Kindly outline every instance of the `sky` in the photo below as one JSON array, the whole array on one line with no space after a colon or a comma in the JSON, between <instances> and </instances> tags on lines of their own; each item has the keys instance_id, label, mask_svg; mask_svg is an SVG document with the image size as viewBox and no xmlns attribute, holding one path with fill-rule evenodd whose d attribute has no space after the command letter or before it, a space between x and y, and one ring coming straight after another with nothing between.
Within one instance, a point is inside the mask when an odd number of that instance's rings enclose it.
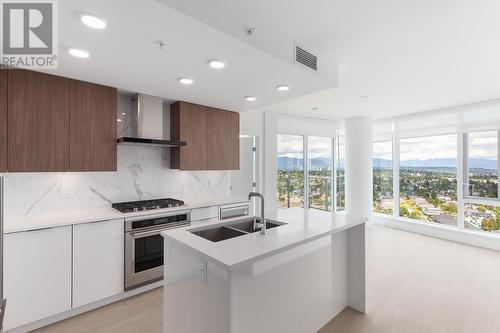
<instances>
[{"instance_id":1,"label":"sky","mask_svg":"<svg viewBox=\"0 0 500 333\"><path fill-rule=\"evenodd\" d=\"M457 135L446 135L420 138L400 139L400 161L417 160L442 159L457 159ZM497 142L496 131L478 132L469 134L469 157L496 160L497 158ZM303 158L303 137L296 135L278 135L278 157ZM327 158L331 156L331 138L321 137L309 137L309 154L310 158ZM392 160L392 142L383 142L379 143L374 143L374 157L388 160Z\"/></svg>"},{"instance_id":2,"label":"sky","mask_svg":"<svg viewBox=\"0 0 500 333\"><path fill-rule=\"evenodd\" d=\"M303 137L296 135L283 135L279 134L278 137L278 157L303 158L303 149L304 151L303 142ZM326 137L308 137L308 154L309 158L331 158L332 154L332 138Z\"/></svg>"},{"instance_id":3,"label":"sky","mask_svg":"<svg viewBox=\"0 0 500 333\"><path fill-rule=\"evenodd\" d=\"M497 141L496 131L486 132L469 133L469 154L470 158L476 158L497 159Z\"/></svg>"},{"instance_id":4,"label":"sky","mask_svg":"<svg viewBox=\"0 0 500 333\"><path fill-rule=\"evenodd\" d=\"M415 160L446 159L457 159L457 135L445 135L443 136L439 136L419 138L401 139L400 142L400 161Z\"/></svg>"}]
</instances>

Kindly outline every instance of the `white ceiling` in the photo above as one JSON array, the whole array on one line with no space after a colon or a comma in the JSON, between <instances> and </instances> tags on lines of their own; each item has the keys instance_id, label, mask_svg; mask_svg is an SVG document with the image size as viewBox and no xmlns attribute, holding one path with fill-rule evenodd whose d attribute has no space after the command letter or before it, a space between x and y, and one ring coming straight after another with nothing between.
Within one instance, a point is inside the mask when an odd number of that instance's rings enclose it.
<instances>
[{"instance_id":1,"label":"white ceiling","mask_svg":"<svg viewBox=\"0 0 500 333\"><path fill-rule=\"evenodd\" d=\"M237 111L253 109L336 86L338 82L338 67L334 65L334 71L322 76L307 68L291 61L293 45L289 48L290 56L287 60L265 52L167 6L155 0L59 0L59 69L49 71L55 74L113 86L127 92L137 92L162 97L169 100L182 100ZM104 30L93 30L82 24L79 17L82 13L88 13L106 19L108 27ZM67 49L73 47L90 51L90 59L74 58L67 53ZM216 71L207 65L212 58L226 61L226 68ZM180 76L192 78L196 81L190 86L181 85L177 80ZM275 87L282 84L289 85L293 88L287 92L278 92ZM245 101L244 96L256 96L258 100L252 103ZM162 51L156 43L160 39L168 44Z\"/></svg>"},{"instance_id":2,"label":"white ceiling","mask_svg":"<svg viewBox=\"0 0 500 333\"><path fill-rule=\"evenodd\" d=\"M500 1L496 0L309 0L158 0L59 0L60 34L60 74L85 80L112 85L127 91L145 93L175 100L185 100L240 111L256 108L306 116L337 120L352 116L369 115L375 119L500 97ZM295 41L319 54L320 73L315 73L293 64L292 45ZM92 30L82 25L78 18L81 12L93 13L108 20L108 28L103 31ZM63 51L68 47L80 47L90 51L91 57L85 60L73 58ZM212 70L205 63L212 58L224 59L228 65L222 72ZM180 86L175 79L188 75L196 80L192 87ZM293 90L283 94L274 89L277 84L290 84ZM260 98L255 104L243 101L244 95L255 95ZM244 31L247 25L255 27L255 35L250 40ZM169 45L162 51L154 44L154 40L164 40ZM340 67L339 83L336 76L339 63Z\"/></svg>"},{"instance_id":3,"label":"white ceiling","mask_svg":"<svg viewBox=\"0 0 500 333\"><path fill-rule=\"evenodd\" d=\"M341 66L339 87L283 102L263 109L320 118L339 119L352 116L369 115L375 119L485 100L500 97L500 0L468 0L301 0L213 0L209 1L161 0L171 6L239 39L245 38L240 26L248 24L255 26L256 36L252 44L274 55L280 55L273 47L273 43L292 38L320 51L324 59L332 59ZM312 107L320 107L316 112Z\"/></svg>"}]
</instances>

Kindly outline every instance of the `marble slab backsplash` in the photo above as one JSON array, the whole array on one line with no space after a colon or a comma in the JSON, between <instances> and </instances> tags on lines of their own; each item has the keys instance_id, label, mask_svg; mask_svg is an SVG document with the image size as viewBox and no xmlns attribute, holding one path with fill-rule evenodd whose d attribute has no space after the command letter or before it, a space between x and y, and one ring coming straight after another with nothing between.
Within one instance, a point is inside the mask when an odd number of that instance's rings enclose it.
<instances>
[{"instance_id":1,"label":"marble slab backsplash","mask_svg":"<svg viewBox=\"0 0 500 333\"><path fill-rule=\"evenodd\" d=\"M118 168L117 172L65 173L11 173L1 174L5 181L4 192L5 214L9 216L20 216L62 212L82 209L110 207L112 202L116 202L171 197L186 200L194 200L217 196L229 196L229 171L208 171L192 172L169 169L169 149L153 148L141 148L118 146Z\"/></svg>"}]
</instances>

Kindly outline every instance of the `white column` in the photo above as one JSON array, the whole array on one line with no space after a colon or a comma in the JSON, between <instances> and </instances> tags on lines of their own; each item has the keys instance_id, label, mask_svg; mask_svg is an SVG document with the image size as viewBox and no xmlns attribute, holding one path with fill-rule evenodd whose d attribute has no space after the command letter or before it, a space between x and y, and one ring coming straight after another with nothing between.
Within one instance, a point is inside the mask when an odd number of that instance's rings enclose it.
<instances>
[{"instance_id":1,"label":"white column","mask_svg":"<svg viewBox=\"0 0 500 333\"><path fill-rule=\"evenodd\" d=\"M373 151L372 140L372 120L368 117L354 117L345 120L345 172L346 214L365 217L371 216L373 195L372 192L373 184L372 155Z\"/></svg>"}]
</instances>

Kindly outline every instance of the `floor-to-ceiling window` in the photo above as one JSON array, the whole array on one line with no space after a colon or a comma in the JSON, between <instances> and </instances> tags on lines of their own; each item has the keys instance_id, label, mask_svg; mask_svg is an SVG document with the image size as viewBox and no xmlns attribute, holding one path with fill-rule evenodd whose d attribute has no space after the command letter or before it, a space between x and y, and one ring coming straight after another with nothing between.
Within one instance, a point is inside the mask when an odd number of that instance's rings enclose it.
<instances>
[{"instance_id":1,"label":"floor-to-ceiling window","mask_svg":"<svg viewBox=\"0 0 500 333\"><path fill-rule=\"evenodd\" d=\"M465 134L465 143L464 154L466 169L464 175L464 193L465 197L464 210L464 228L467 230L492 232L493 233L500 233L500 209L498 199L498 131L476 131Z\"/></svg>"},{"instance_id":2,"label":"floor-to-ceiling window","mask_svg":"<svg viewBox=\"0 0 500 333\"><path fill-rule=\"evenodd\" d=\"M332 137L322 136L307 136L284 134L278 134L277 139L277 199L279 208L303 207L307 204L308 208L329 211L335 211L335 197L340 195L335 192L334 183L339 180L339 173L334 180L334 152L337 148L333 146L336 140ZM343 177L343 156L342 158L341 180L340 192L341 200L336 202L344 202Z\"/></svg>"},{"instance_id":3,"label":"floor-to-ceiling window","mask_svg":"<svg viewBox=\"0 0 500 333\"><path fill-rule=\"evenodd\" d=\"M373 145L373 211L379 213L392 215L394 203L393 198L393 170L392 145L392 141L384 141L382 142L374 142Z\"/></svg>"},{"instance_id":4,"label":"floor-to-ceiling window","mask_svg":"<svg viewBox=\"0 0 500 333\"><path fill-rule=\"evenodd\" d=\"M277 138L277 166L278 204L279 208L304 207L304 136L279 134Z\"/></svg>"},{"instance_id":5,"label":"floor-to-ceiling window","mask_svg":"<svg viewBox=\"0 0 500 333\"><path fill-rule=\"evenodd\" d=\"M498 164L497 131L481 131L467 134L468 138L467 142L468 148L468 171L466 176L468 180L466 184L467 190L466 195L476 197L498 198L498 179L497 174Z\"/></svg>"},{"instance_id":6,"label":"floor-to-ceiling window","mask_svg":"<svg viewBox=\"0 0 500 333\"><path fill-rule=\"evenodd\" d=\"M373 186L374 212L429 223L454 227L500 235L500 218L499 163L500 147L498 142L500 134L500 100L497 100L438 111L427 112L378 121L374 127L373 162ZM389 180L392 174L392 189ZM391 194L393 206L391 210Z\"/></svg>"},{"instance_id":7,"label":"floor-to-ceiling window","mask_svg":"<svg viewBox=\"0 0 500 333\"><path fill-rule=\"evenodd\" d=\"M437 223L457 226L457 135L448 135L401 139L400 144L400 216Z\"/></svg>"},{"instance_id":8,"label":"floor-to-ceiling window","mask_svg":"<svg viewBox=\"0 0 500 333\"><path fill-rule=\"evenodd\" d=\"M333 177L333 139L330 137L326 137L308 136L307 141L308 180L309 190L309 208L331 211L333 210Z\"/></svg>"}]
</instances>

